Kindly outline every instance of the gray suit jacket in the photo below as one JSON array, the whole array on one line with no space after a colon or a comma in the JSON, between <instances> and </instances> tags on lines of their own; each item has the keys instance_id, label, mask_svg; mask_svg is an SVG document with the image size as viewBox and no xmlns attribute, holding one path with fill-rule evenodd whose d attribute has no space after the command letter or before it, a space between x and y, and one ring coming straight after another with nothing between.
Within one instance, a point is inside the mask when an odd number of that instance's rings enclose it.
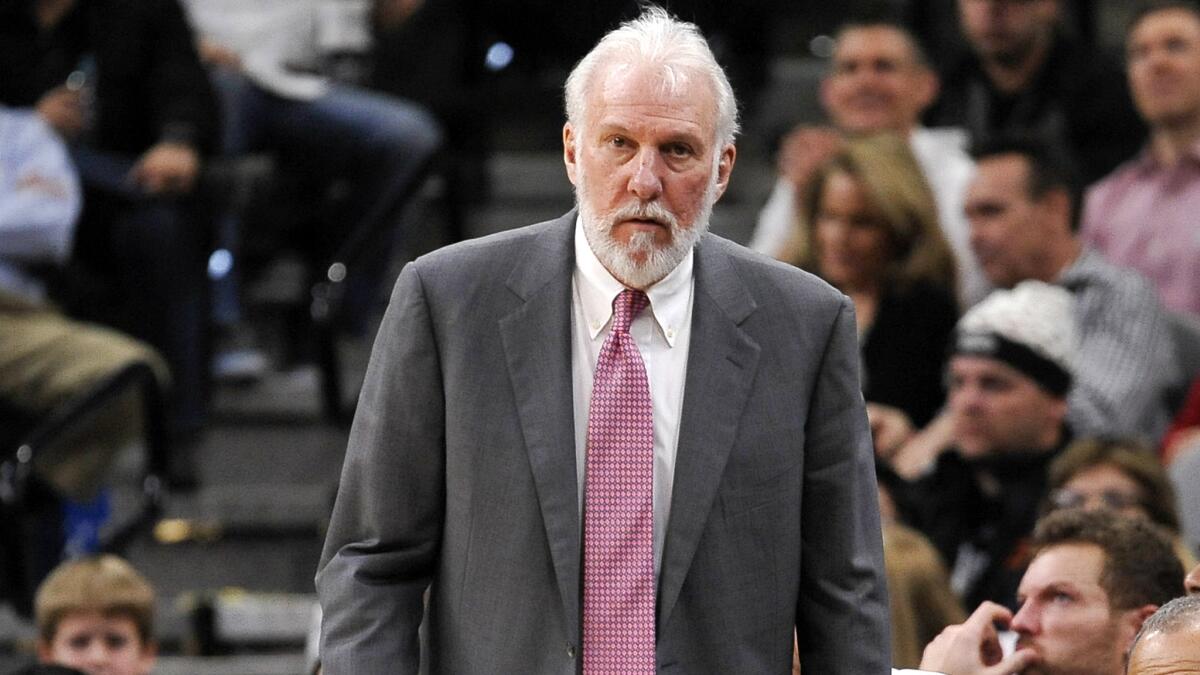
<instances>
[{"instance_id":1,"label":"gray suit jacket","mask_svg":"<svg viewBox=\"0 0 1200 675\"><path fill-rule=\"evenodd\" d=\"M581 531L575 468L570 336L574 212L557 220L451 246L412 262L401 274L379 332L358 408L317 581L323 611L322 658L326 673L412 673L422 660L432 673L576 673L581 663ZM661 673L789 673L795 627L806 673L866 675L889 672L888 614L871 444L859 387L855 322L849 300L812 276L707 234L696 249L693 321L673 495L658 592L657 657ZM428 587L427 643L417 645L423 594Z\"/></svg>"}]
</instances>

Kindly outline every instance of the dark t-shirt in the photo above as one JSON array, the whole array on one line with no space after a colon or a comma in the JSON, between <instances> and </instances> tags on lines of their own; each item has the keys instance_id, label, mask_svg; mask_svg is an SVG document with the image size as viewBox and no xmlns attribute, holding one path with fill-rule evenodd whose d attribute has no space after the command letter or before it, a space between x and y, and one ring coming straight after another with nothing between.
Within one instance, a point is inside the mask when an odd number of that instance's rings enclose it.
<instances>
[{"instance_id":1,"label":"dark t-shirt","mask_svg":"<svg viewBox=\"0 0 1200 675\"><path fill-rule=\"evenodd\" d=\"M958 318L957 304L949 291L930 284L916 284L906 289L891 287L881 297L875 320L862 339L863 396L867 401L889 405L904 411L917 427L924 427L941 407L945 397L943 371L952 333Z\"/></svg>"},{"instance_id":2,"label":"dark t-shirt","mask_svg":"<svg viewBox=\"0 0 1200 675\"><path fill-rule=\"evenodd\" d=\"M994 88L975 54L964 54L942 73L941 95L924 119L931 126L956 126L965 128L974 141L1000 134L1018 133L1040 137L1057 144L1069 152L1078 163L1083 178L1089 183L1106 175L1120 163L1134 156L1145 141L1147 130L1134 109L1125 74L1112 59L1101 52L1057 35L1044 64L1026 90L1013 94L1003 93Z\"/></svg>"}]
</instances>

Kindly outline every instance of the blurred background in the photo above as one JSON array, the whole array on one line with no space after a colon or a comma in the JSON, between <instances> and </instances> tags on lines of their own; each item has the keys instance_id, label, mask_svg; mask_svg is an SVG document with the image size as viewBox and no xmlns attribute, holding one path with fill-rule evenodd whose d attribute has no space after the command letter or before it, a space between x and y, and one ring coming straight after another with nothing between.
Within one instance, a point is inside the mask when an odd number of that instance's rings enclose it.
<instances>
[{"instance_id":1,"label":"blurred background","mask_svg":"<svg viewBox=\"0 0 1200 675\"><path fill-rule=\"evenodd\" d=\"M210 288L218 308L212 321L203 426L189 434L165 435L168 452L188 455L184 475L147 486L145 476L163 480L151 440L133 444L114 465L102 515L92 517L102 542L117 524L148 515L127 532L120 550L159 590L160 673L275 675L302 673L315 596L312 582L347 440L348 423L391 282L406 261L445 244L559 216L574 204L561 160L562 88L567 72L603 33L637 12L636 4L620 0L434 0L377 4L364 0L327 0L311 3L316 60L303 66L311 74L361 90L397 96L425 108L441 127L442 145L384 226L375 225L359 242L317 254L288 247L296 232L327 229L344 212L347 187L333 179L310 191L305 176L288 176L288 156L266 149L214 154L205 167L212 180L213 200L238 219L236 246L214 232L207 259ZM775 179L775 144L795 124L823 121L817 92L832 46L831 33L852 9L841 3L773 0L664 2L673 13L700 24L731 77L742 109L743 127L730 189L714 210L713 231L745 244ZM924 42L932 60L939 63L961 49L954 0L895 0L889 4ZM1129 6L1124 0L1064 2L1070 31L1116 56ZM328 320L349 294L341 287L367 247L388 250L382 273L350 321ZM0 672L28 660L33 625L9 604L0 604ZM206 0L192 0L190 17L203 12ZM235 310L220 314L221 298L232 299ZM237 288L220 290L235 271Z\"/></svg>"}]
</instances>

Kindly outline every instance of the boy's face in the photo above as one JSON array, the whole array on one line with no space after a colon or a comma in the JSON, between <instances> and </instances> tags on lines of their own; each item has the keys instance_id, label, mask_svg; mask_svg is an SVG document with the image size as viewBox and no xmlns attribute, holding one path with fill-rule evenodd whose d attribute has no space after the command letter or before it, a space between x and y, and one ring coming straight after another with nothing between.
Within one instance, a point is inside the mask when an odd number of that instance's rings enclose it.
<instances>
[{"instance_id":1,"label":"boy's face","mask_svg":"<svg viewBox=\"0 0 1200 675\"><path fill-rule=\"evenodd\" d=\"M156 661L156 650L152 644L144 644L138 634L136 623L130 618L123 616L108 616L95 612L68 614L60 621L52 641L39 643L39 656L43 662L71 667L90 675L149 675Z\"/></svg>"}]
</instances>

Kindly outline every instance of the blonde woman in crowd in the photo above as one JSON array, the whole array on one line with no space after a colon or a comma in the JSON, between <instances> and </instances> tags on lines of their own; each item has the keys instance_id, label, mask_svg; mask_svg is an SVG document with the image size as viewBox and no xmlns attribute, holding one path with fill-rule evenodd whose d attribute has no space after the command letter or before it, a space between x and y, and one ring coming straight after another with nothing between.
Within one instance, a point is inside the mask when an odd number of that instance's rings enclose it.
<instances>
[{"instance_id":1,"label":"blonde woman in crowd","mask_svg":"<svg viewBox=\"0 0 1200 675\"><path fill-rule=\"evenodd\" d=\"M817 274L849 296L855 305L863 362L863 392L869 404L899 407L917 427L926 424L943 403L942 371L947 345L958 315L955 299L956 270L951 251L939 228L935 201L907 143L898 135L884 134L849 139L840 151L818 169L800 199L798 228L783 259Z\"/></svg>"}]
</instances>

